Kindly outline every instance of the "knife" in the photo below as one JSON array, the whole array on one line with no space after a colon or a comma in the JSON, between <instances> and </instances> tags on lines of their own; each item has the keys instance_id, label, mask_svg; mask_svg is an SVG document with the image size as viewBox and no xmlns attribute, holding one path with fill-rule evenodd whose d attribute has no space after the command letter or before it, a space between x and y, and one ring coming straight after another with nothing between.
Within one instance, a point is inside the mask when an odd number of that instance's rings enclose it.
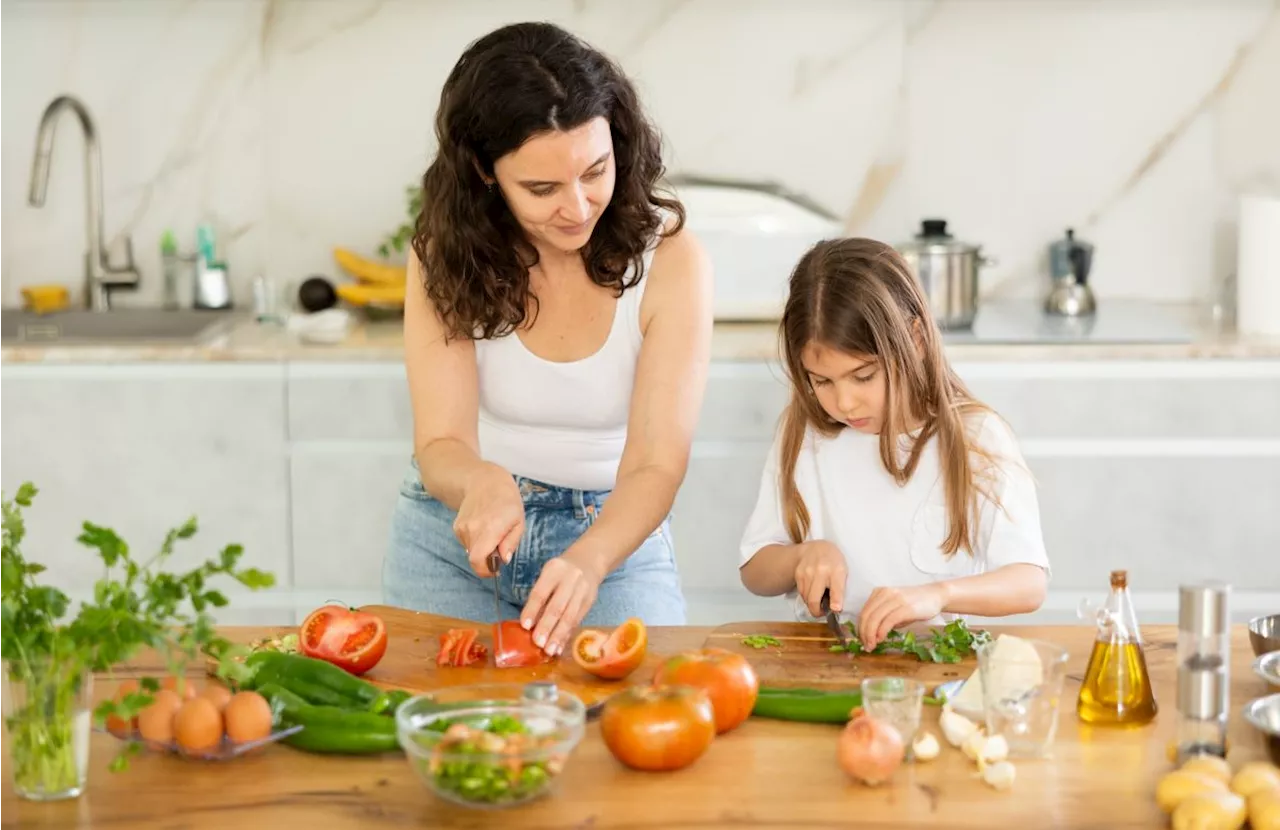
<instances>
[{"instance_id":1,"label":"knife","mask_svg":"<svg viewBox=\"0 0 1280 830\"><path fill-rule=\"evenodd\" d=\"M831 610L830 603L830 588L824 590L820 603L820 610L825 616L828 627L834 632L843 647L847 650L849 646L849 640L847 632L836 613Z\"/></svg>"},{"instance_id":2,"label":"knife","mask_svg":"<svg viewBox=\"0 0 1280 830\"><path fill-rule=\"evenodd\" d=\"M499 591L499 572L502 562L499 554L496 550L488 555L486 563L492 574L495 605L494 643L495 653L495 666L498 655L503 654L502 643L502 623L501 603Z\"/></svg>"}]
</instances>

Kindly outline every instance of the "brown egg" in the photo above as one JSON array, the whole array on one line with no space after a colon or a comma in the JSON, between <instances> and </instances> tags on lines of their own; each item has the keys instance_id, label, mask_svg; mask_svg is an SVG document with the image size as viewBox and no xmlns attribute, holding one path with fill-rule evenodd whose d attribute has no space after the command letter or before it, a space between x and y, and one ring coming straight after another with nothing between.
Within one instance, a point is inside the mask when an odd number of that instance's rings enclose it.
<instances>
[{"instance_id":1,"label":"brown egg","mask_svg":"<svg viewBox=\"0 0 1280 830\"><path fill-rule=\"evenodd\" d=\"M267 737L271 733L272 717L270 706L262 695L252 691L243 691L234 695L224 710L227 736L234 742L241 743L259 740Z\"/></svg>"},{"instance_id":2,"label":"brown egg","mask_svg":"<svg viewBox=\"0 0 1280 830\"><path fill-rule=\"evenodd\" d=\"M187 752L202 752L216 748L223 738L223 719L213 702L203 697L197 697L183 703L174 720L174 737L180 748Z\"/></svg>"},{"instance_id":3,"label":"brown egg","mask_svg":"<svg viewBox=\"0 0 1280 830\"><path fill-rule=\"evenodd\" d=\"M138 729L143 739L153 746L164 746L173 740L175 715L183 702L173 690L162 689L154 695L154 701L141 711L138 717Z\"/></svg>"},{"instance_id":4,"label":"brown egg","mask_svg":"<svg viewBox=\"0 0 1280 830\"><path fill-rule=\"evenodd\" d=\"M202 691L199 696L209 699L219 711L223 711L232 697L232 693L224 686L218 683L209 682Z\"/></svg>"},{"instance_id":5,"label":"brown egg","mask_svg":"<svg viewBox=\"0 0 1280 830\"><path fill-rule=\"evenodd\" d=\"M182 688L180 694L183 700L188 700L197 696L197 691L194 683L192 679L184 676L180 677L175 677L171 676L165 678L161 684L161 688L178 691L178 683L180 679Z\"/></svg>"},{"instance_id":6,"label":"brown egg","mask_svg":"<svg viewBox=\"0 0 1280 830\"><path fill-rule=\"evenodd\" d=\"M106 727L108 731L119 737L128 737L138 725L138 719L135 715L128 723L122 718L112 714L106 720ZM120 703L126 695L139 691L138 681L130 679L121 683L113 697L113 702Z\"/></svg>"}]
</instances>

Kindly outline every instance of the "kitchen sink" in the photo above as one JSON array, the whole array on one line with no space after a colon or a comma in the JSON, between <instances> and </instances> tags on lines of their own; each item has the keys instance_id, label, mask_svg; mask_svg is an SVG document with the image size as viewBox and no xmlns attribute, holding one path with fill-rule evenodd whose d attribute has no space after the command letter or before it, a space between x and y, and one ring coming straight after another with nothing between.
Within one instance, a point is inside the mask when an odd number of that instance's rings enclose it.
<instances>
[{"instance_id":1,"label":"kitchen sink","mask_svg":"<svg viewBox=\"0 0 1280 830\"><path fill-rule=\"evenodd\" d=\"M73 310L41 315L18 309L0 310L0 340L6 343L73 342L115 340L195 341L232 317L230 312L195 310L127 309L103 311Z\"/></svg>"}]
</instances>

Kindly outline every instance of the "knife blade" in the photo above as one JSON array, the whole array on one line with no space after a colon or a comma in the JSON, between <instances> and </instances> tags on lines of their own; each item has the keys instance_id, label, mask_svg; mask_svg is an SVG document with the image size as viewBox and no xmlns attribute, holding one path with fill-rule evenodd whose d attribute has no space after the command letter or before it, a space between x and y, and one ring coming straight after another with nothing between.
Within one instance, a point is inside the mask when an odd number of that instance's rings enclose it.
<instances>
[{"instance_id":1,"label":"knife blade","mask_svg":"<svg viewBox=\"0 0 1280 830\"><path fill-rule=\"evenodd\" d=\"M499 554L496 550L488 555L486 563L492 575L495 604L494 644L495 652L495 664L499 654L503 653L502 644L502 623L501 603L499 591L499 573L502 562Z\"/></svg>"},{"instance_id":2,"label":"knife blade","mask_svg":"<svg viewBox=\"0 0 1280 830\"><path fill-rule=\"evenodd\" d=\"M825 616L828 627L833 631L844 648L848 650L849 644L848 633L841 622L838 615L830 609L830 588L824 590L820 603L820 610Z\"/></svg>"}]
</instances>

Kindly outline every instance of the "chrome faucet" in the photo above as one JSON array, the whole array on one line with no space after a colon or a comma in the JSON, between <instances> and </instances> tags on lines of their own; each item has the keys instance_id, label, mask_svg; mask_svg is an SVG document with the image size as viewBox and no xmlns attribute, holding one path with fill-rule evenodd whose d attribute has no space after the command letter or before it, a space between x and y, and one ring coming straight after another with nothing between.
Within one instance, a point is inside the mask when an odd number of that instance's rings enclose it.
<instances>
[{"instance_id":1,"label":"chrome faucet","mask_svg":"<svg viewBox=\"0 0 1280 830\"><path fill-rule=\"evenodd\" d=\"M54 99L45 110L39 125L28 202L35 207L43 206L47 190L55 130L60 113L68 107L77 115L84 134L86 190L86 227L88 248L85 257L85 304L90 310L103 311L110 309L110 291L120 289L137 289L141 276L135 265L130 238L126 236L126 263L122 266L113 266L106 251L103 224L103 196L101 154L93 121L86 107L75 97L64 95Z\"/></svg>"}]
</instances>

